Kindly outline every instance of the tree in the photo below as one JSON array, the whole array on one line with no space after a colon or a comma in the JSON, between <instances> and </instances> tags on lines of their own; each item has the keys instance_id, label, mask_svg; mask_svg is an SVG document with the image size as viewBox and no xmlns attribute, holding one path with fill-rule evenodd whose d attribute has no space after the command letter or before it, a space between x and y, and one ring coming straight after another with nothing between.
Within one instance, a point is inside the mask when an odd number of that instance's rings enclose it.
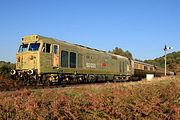
<instances>
[{"instance_id":1,"label":"tree","mask_svg":"<svg viewBox=\"0 0 180 120\"><path fill-rule=\"evenodd\" d=\"M121 48L115 47L116 48L111 51L108 52L118 55L124 56L130 58L128 59L133 59L133 57L131 53L127 50L124 52Z\"/></svg>"},{"instance_id":2,"label":"tree","mask_svg":"<svg viewBox=\"0 0 180 120\"><path fill-rule=\"evenodd\" d=\"M131 53L127 50L124 52L124 56L130 58L128 59L132 59L133 58Z\"/></svg>"}]
</instances>

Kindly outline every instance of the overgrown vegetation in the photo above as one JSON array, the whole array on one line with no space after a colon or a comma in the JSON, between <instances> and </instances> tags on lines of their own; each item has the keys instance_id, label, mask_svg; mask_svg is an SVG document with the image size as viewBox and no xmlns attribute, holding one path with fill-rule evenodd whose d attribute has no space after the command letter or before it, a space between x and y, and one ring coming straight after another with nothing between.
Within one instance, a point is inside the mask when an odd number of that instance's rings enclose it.
<instances>
[{"instance_id":1,"label":"overgrown vegetation","mask_svg":"<svg viewBox=\"0 0 180 120\"><path fill-rule=\"evenodd\" d=\"M1 61L0 62L0 75L2 75L2 76L7 78L8 77L11 75L9 74L10 72L10 70L15 69L15 64L9 62Z\"/></svg>"},{"instance_id":2,"label":"overgrown vegetation","mask_svg":"<svg viewBox=\"0 0 180 120\"><path fill-rule=\"evenodd\" d=\"M175 73L180 74L180 51L176 52L174 52L167 54L167 68L172 71L177 72ZM152 64L157 66L164 67L164 56L157 58L153 60L145 60L144 62Z\"/></svg>"},{"instance_id":3,"label":"overgrown vegetation","mask_svg":"<svg viewBox=\"0 0 180 120\"><path fill-rule=\"evenodd\" d=\"M110 83L103 85L94 85L75 88L54 89L38 90L27 90L12 92L0 92L0 119L6 119L25 120L23 119L33 120L37 119L42 120L72 119L130 119L153 119L151 120L160 119L180 119L180 81L180 77L169 77L165 78L157 78L149 82L116 83Z\"/></svg>"}]
</instances>

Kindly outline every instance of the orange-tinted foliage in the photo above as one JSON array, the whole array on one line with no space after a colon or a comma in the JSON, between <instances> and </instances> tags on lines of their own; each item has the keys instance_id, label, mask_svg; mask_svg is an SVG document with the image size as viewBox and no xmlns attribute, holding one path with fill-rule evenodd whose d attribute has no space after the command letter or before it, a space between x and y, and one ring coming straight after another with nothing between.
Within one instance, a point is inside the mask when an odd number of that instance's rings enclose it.
<instances>
[{"instance_id":1,"label":"orange-tinted foliage","mask_svg":"<svg viewBox=\"0 0 180 120\"><path fill-rule=\"evenodd\" d=\"M33 90L21 90L13 92L0 92L0 119L9 119L26 120L37 119L41 120L50 119L101 119L163 119L180 119L180 77L168 77L166 78L157 78L149 82L147 81L136 82L122 83L109 83L101 85L90 85L85 87L57 89Z\"/></svg>"}]
</instances>

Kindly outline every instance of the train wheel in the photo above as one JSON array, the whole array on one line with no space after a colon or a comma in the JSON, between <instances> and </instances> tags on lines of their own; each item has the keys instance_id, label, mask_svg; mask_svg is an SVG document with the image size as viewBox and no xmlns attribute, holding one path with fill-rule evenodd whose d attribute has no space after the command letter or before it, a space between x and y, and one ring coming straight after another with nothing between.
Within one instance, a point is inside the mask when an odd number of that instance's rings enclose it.
<instances>
[{"instance_id":1,"label":"train wheel","mask_svg":"<svg viewBox=\"0 0 180 120\"><path fill-rule=\"evenodd\" d=\"M52 83L48 78L48 76L47 78L44 74L42 78L43 84L43 86L51 86L52 84Z\"/></svg>"},{"instance_id":2,"label":"train wheel","mask_svg":"<svg viewBox=\"0 0 180 120\"><path fill-rule=\"evenodd\" d=\"M49 86L53 85L52 81L48 80L46 80L44 84L46 85L44 86Z\"/></svg>"}]
</instances>

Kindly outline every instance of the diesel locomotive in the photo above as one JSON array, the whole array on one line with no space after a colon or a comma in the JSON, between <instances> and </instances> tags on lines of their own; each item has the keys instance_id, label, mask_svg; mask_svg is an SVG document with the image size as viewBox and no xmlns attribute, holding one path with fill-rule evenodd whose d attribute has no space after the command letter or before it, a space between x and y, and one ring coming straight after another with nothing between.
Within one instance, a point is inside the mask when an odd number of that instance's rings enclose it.
<instances>
[{"instance_id":1,"label":"diesel locomotive","mask_svg":"<svg viewBox=\"0 0 180 120\"><path fill-rule=\"evenodd\" d=\"M139 77L143 77L147 73L151 73L156 74L157 70L154 65L147 64L140 62L131 60L128 58L103 51L83 46L82 45L72 44L64 41L38 35L32 35L30 36L24 36L22 39L22 43L19 47L18 51L16 55L16 69L11 71L12 78L21 81L25 84L43 84L50 85L54 83L68 83L72 81L80 82L107 81L121 79L129 80L133 76Z\"/></svg>"}]
</instances>

